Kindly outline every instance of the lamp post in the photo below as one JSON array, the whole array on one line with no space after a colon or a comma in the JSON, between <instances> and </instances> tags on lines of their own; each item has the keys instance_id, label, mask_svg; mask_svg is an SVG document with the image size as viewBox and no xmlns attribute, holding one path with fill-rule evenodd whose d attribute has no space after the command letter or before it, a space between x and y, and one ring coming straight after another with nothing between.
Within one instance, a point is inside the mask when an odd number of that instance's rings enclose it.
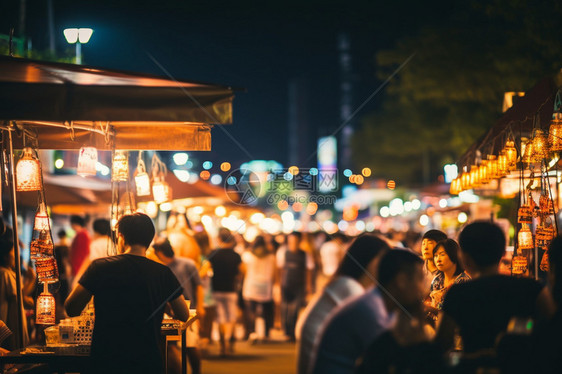
<instances>
[{"instance_id":1,"label":"lamp post","mask_svg":"<svg viewBox=\"0 0 562 374\"><path fill-rule=\"evenodd\" d=\"M87 43L90 39L93 33L93 29L89 28L68 28L63 31L66 41L70 44L76 44L76 64L81 64L82 62L81 49L81 45Z\"/></svg>"}]
</instances>

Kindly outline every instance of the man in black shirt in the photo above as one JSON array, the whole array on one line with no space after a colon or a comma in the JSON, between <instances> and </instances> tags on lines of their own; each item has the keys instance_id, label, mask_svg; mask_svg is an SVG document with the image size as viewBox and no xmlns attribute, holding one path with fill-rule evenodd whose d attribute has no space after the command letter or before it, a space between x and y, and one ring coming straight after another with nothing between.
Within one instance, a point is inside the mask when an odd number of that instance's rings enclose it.
<instances>
[{"instance_id":1,"label":"man in black shirt","mask_svg":"<svg viewBox=\"0 0 562 374\"><path fill-rule=\"evenodd\" d=\"M245 272L245 269L239 254L234 251L236 243L229 229L221 228L218 233L218 240L219 248L211 252L208 258L213 270L213 276L211 279L211 285L213 292L213 297L216 303L217 321L219 327L221 350L222 355L226 355L226 342L229 342L229 352L233 353L233 345L232 336L237 317L237 289L238 282Z\"/></svg>"},{"instance_id":2,"label":"man in black shirt","mask_svg":"<svg viewBox=\"0 0 562 374\"><path fill-rule=\"evenodd\" d=\"M155 234L154 224L146 214L136 213L121 218L118 224L118 247L119 255L98 259L91 263L66 301L65 308L69 316L78 316L93 296L96 317L91 352L91 373L163 373L163 361L159 345L161 324L165 306L169 302L177 319L187 321L189 314L180 284L169 268L146 258L145 253Z\"/></svg>"},{"instance_id":3,"label":"man in black shirt","mask_svg":"<svg viewBox=\"0 0 562 374\"><path fill-rule=\"evenodd\" d=\"M498 334L505 331L509 322L512 317L528 317L547 318L553 313L553 302L547 290L534 280L526 278L515 278L498 274L499 263L505 251L506 242L504 232L496 225L487 221L477 221L465 227L459 237L460 251L459 255L467 271L472 277L472 281L452 286L445 297L440 325L435 340L446 350L453 347L455 329L458 327L466 353L473 353L494 348Z\"/></svg>"}]
</instances>

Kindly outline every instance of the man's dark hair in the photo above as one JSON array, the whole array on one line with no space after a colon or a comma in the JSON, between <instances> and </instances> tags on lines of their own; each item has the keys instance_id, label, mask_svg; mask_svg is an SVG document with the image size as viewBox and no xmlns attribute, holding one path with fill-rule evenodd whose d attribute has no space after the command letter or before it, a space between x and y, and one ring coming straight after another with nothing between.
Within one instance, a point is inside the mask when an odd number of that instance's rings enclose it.
<instances>
[{"instance_id":1,"label":"man's dark hair","mask_svg":"<svg viewBox=\"0 0 562 374\"><path fill-rule=\"evenodd\" d=\"M171 245L170 241L166 238L161 238L163 239L158 239L153 245L154 251L162 253L165 257L169 258L174 258L175 254Z\"/></svg>"},{"instance_id":2,"label":"man's dark hair","mask_svg":"<svg viewBox=\"0 0 562 374\"><path fill-rule=\"evenodd\" d=\"M57 233L57 237L60 239L66 238L67 236L67 234L65 230L64 229L60 229Z\"/></svg>"},{"instance_id":3,"label":"man's dark hair","mask_svg":"<svg viewBox=\"0 0 562 374\"><path fill-rule=\"evenodd\" d=\"M365 234L356 238L352 243L348 249L345 256L339 266L334 276L347 276L357 280L364 274L370 262L379 254L390 249L387 242L371 234Z\"/></svg>"},{"instance_id":4,"label":"man's dark hair","mask_svg":"<svg viewBox=\"0 0 562 374\"><path fill-rule=\"evenodd\" d=\"M415 270L417 266L423 266L424 261L417 255L408 250L400 249L392 249L385 254L380 261L378 273L378 281L381 286L386 287L394 280L399 273L405 273L411 276L411 275L415 274Z\"/></svg>"},{"instance_id":5,"label":"man's dark hair","mask_svg":"<svg viewBox=\"0 0 562 374\"><path fill-rule=\"evenodd\" d=\"M475 221L464 228L459 236L459 243L462 252L470 256L476 265L480 268L498 265L505 252L506 242L504 233L500 227L489 221Z\"/></svg>"},{"instance_id":6,"label":"man's dark hair","mask_svg":"<svg viewBox=\"0 0 562 374\"><path fill-rule=\"evenodd\" d=\"M119 221L117 226L119 234L123 235L124 239L126 245L139 245L148 248L154 237L155 233L155 228L153 222L146 214L140 213L136 213L123 216Z\"/></svg>"},{"instance_id":7,"label":"man's dark hair","mask_svg":"<svg viewBox=\"0 0 562 374\"><path fill-rule=\"evenodd\" d=\"M236 243L234 237L229 229L222 227L218 230L218 239L219 239L221 243L232 245L234 247Z\"/></svg>"},{"instance_id":8,"label":"man's dark hair","mask_svg":"<svg viewBox=\"0 0 562 374\"><path fill-rule=\"evenodd\" d=\"M460 249L458 244L455 240L451 239L447 239L441 241L437 243L433 250L433 256L442 248L446 253L452 263L456 264L456 269L454 275L456 276L462 273L464 269L458 257L458 253Z\"/></svg>"},{"instance_id":9,"label":"man's dark hair","mask_svg":"<svg viewBox=\"0 0 562 374\"><path fill-rule=\"evenodd\" d=\"M111 228L110 221L106 219L96 219L93 223L93 228L94 232L104 236L110 236L111 234Z\"/></svg>"},{"instance_id":10,"label":"man's dark hair","mask_svg":"<svg viewBox=\"0 0 562 374\"><path fill-rule=\"evenodd\" d=\"M302 240L302 236L301 232L295 231L294 231L290 233L286 236L286 243L288 243L288 238L291 236L295 236L299 241Z\"/></svg>"},{"instance_id":11,"label":"man's dark hair","mask_svg":"<svg viewBox=\"0 0 562 374\"><path fill-rule=\"evenodd\" d=\"M72 224L76 224L82 227L85 227L85 220L82 216L76 215L72 215L70 218L70 223Z\"/></svg>"},{"instance_id":12,"label":"man's dark hair","mask_svg":"<svg viewBox=\"0 0 562 374\"><path fill-rule=\"evenodd\" d=\"M443 232L439 230L433 229L424 233L422 240L425 239L434 240L432 241L439 242L447 239L447 235Z\"/></svg>"}]
</instances>

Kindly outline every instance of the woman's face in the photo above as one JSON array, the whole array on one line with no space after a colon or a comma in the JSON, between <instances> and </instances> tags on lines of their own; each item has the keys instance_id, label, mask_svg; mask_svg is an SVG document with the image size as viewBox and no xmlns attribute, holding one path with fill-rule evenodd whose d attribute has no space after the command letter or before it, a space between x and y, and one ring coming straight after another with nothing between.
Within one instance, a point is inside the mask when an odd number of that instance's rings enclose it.
<instances>
[{"instance_id":1,"label":"woman's face","mask_svg":"<svg viewBox=\"0 0 562 374\"><path fill-rule=\"evenodd\" d=\"M437 243L436 241L431 239L426 238L422 240L421 247L422 256L424 260L428 260L433 259L433 251Z\"/></svg>"},{"instance_id":2,"label":"woman's face","mask_svg":"<svg viewBox=\"0 0 562 374\"><path fill-rule=\"evenodd\" d=\"M450 258L446 252L442 247L440 247L435 254L433 258L436 266L438 270L442 272L447 272L452 270L450 269L455 269L456 271L456 264L452 262Z\"/></svg>"}]
</instances>

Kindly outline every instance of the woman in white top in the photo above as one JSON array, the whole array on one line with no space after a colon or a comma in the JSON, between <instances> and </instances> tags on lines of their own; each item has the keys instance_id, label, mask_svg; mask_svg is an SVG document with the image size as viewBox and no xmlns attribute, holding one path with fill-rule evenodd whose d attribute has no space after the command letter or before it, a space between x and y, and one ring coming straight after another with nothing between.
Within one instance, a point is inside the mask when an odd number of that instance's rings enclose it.
<instances>
[{"instance_id":1,"label":"woman in white top","mask_svg":"<svg viewBox=\"0 0 562 374\"><path fill-rule=\"evenodd\" d=\"M307 374L309 363L315 342L321 327L331 312L338 306L354 296L358 296L364 293L366 288L373 286L376 278L375 270L382 254L391 248L386 241L374 235L367 234L357 237L350 246L333 277L318 297L310 303L298 320L296 329L298 344L298 374Z\"/></svg>"},{"instance_id":2,"label":"woman in white top","mask_svg":"<svg viewBox=\"0 0 562 374\"><path fill-rule=\"evenodd\" d=\"M268 337L270 329L273 327L273 312L274 308L272 291L275 277L275 269L276 261L273 249L269 247L265 241L263 236L257 236L249 249L242 254L242 260L246 267L246 272L242 289L242 295L244 300L245 306L246 338L249 338L251 334L255 332L255 325L256 317L261 316L265 322L265 337Z\"/></svg>"}]
</instances>

